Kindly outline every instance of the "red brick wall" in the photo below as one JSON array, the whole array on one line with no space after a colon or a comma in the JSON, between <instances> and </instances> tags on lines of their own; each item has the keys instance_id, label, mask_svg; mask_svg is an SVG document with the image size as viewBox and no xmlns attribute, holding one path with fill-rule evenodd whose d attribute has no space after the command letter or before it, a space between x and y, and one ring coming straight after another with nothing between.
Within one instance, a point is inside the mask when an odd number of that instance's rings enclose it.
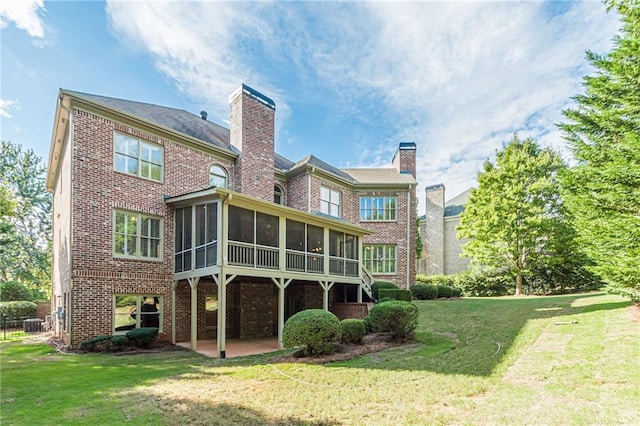
<instances>
[{"instance_id":1,"label":"red brick wall","mask_svg":"<svg viewBox=\"0 0 640 426\"><path fill-rule=\"evenodd\" d=\"M210 165L219 164L232 171L234 167L233 163L186 147L154 135L112 121L85 111L75 110L75 129L73 151L73 245L71 254L73 267L73 283L71 327L72 345L99 334L111 334L113 293L158 294L163 296L165 309L165 338L170 335L170 318L172 267L173 222L168 208L164 202L164 195L175 196L208 187ZM158 261L134 260L113 257L113 217L115 209L155 215L163 218L163 257ZM164 147L164 181L158 182L114 171L114 150L113 143L115 130ZM85 312L87 299L92 301L90 316Z\"/></svg>"},{"instance_id":2,"label":"red brick wall","mask_svg":"<svg viewBox=\"0 0 640 426\"><path fill-rule=\"evenodd\" d=\"M248 94L241 90L231 99L231 121L230 132L231 144L238 148L241 152L236 163L235 175L236 179L236 191L252 196L268 201L273 201L273 187L275 183L274 170L274 161L275 109L268 106L254 99Z\"/></svg>"},{"instance_id":3,"label":"red brick wall","mask_svg":"<svg viewBox=\"0 0 640 426\"><path fill-rule=\"evenodd\" d=\"M333 303L330 308L331 312L335 314L338 318L338 319L342 320L350 318L363 319L368 315L369 311L366 303Z\"/></svg>"}]
</instances>

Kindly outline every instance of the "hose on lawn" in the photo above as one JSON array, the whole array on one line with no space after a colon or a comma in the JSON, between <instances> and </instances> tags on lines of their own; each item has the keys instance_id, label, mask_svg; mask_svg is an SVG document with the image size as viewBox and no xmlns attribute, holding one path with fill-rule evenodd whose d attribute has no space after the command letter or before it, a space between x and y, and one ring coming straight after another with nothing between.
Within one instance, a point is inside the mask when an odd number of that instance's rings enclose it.
<instances>
[{"instance_id":1,"label":"hose on lawn","mask_svg":"<svg viewBox=\"0 0 640 426\"><path fill-rule=\"evenodd\" d=\"M357 389L389 386L403 383L419 381L428 379L431 377L419 377L408 380L404 380L386 383L381 385L374 384L366 386L339 386L327 385L309 382L299 379L288 374L279 369L273 364L266 364L269 366L278 374L298 383L309 386L313 386L334 389ZM493 341L497 347L496 351L490 355L468 363L455 367L454 370L459 370L496 356L502 349L502 347L499 342Z\"/></svg>"}]
</instances>

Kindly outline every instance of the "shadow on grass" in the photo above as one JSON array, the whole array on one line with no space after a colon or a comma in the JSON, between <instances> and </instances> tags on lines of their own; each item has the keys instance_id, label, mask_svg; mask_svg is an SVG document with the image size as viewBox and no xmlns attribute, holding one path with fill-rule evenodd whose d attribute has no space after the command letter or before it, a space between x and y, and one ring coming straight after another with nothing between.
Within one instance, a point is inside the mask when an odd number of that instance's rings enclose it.
<instances>
[{"instance_id":1,"label":"shadow on grass","mask_svg":"<svg viewBox=\"0 0 640 426\"><path fill-rule=\"evenodd\" d=\"M621 309L631 305L628 301L611 302L611 297L600 293L536 297L470 298L433 301L416 301L420 315L415 341L374 355L368 355L353 360L327 365L331 367L353 367L369 369L428 371L444 374L459 374L483 376L490 375L500 363L524 328L532 320L550 320L539 327L581 327L580 314ZM533 333L534 339L540 335Z\"/></svg>"},{"instance_id":2,"label":"shadow on grass","mask_svg":"<svg viewBox=\"0 0 640 426\"><path fill-rule=\"evenodd\" d=\"M338 424L328 422L303 420L292 417L280 418L275 419L257 410L240 405L224 403L216 404L198 402L185 398L174 399L170 398L154 398L154 409L150 415L161 420L161 424L169 425L182 424L221 425L307 425L328 426ZM125 421L138 422L149 418L149 414L143 417L135 416L128 417Z\"/></svg>"}]
</instances>

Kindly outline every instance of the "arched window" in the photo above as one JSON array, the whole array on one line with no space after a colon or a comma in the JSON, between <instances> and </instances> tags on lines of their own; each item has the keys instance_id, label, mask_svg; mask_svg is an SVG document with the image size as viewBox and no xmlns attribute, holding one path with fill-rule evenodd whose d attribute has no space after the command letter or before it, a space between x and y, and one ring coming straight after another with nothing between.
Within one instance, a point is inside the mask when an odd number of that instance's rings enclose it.
<instances>
[{"instance_id":1,"label":"arched window","mask_svg":"<svg viewBox=\"0 0 640 426\"><path fill-rule=\"evenodd\" d=\"M227 175L225 170L219 166L215 165L211 166L209 176L209 183L210 187L214 187L227 188Z\"/></svg>"},{"instance_id":2,"label":"arched window","mask_svg":"<svg viewBox=\"0 0 640 426\"><path fill-rule=\"evenodd\" d=\"M274 203L279 204L283 204L284 202L284 192L282 188L278 185L274 185Z\"/></svg>"}]
</instances>

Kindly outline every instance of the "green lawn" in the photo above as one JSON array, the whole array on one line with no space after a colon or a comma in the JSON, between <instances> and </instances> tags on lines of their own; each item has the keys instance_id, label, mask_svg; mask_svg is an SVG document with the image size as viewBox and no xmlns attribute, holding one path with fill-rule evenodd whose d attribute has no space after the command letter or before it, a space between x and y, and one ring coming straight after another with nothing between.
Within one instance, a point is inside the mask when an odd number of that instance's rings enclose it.
<instances>
[{"instance_id":1,"label":"green lawn","mask_svg":"<svg viewBox=\"0 0 640 426\"><path fill-rule=\"evenodd\" d=\"M223 360L217 360L186 352L123 356L63 355L40 343L1 342L1 425L78 424L328 424L634 424L640 419L640 322L634 322L630 303L615 296L598 293L549 297L468 299L416 302L421 312L416 342L346 362L322 366L299 364L269 364L270 355Z\"/></svg>"}]
</instances>

